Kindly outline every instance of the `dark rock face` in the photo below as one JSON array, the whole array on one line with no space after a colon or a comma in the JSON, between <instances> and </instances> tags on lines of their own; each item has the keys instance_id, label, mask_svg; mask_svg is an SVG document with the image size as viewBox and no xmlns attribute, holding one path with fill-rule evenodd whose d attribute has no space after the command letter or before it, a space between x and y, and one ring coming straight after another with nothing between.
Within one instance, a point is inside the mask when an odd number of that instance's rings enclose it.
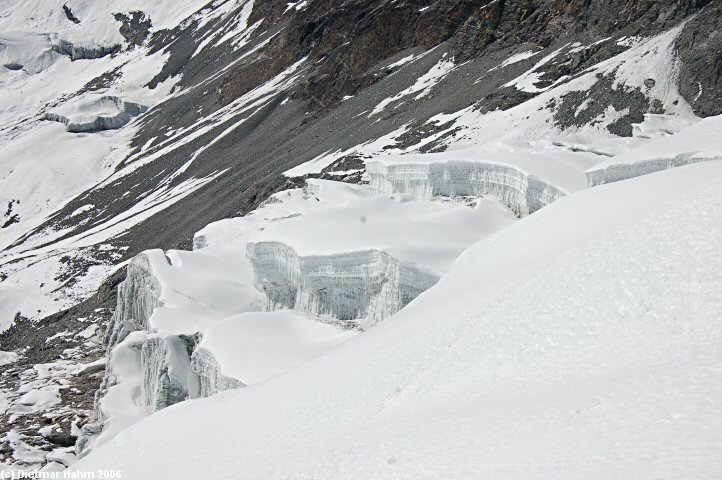
<instances>
[{"instance_id":1,"label":"dark rock face","mask_svg":"<svg viewBox=\"0 0 722 480\"><path fill-rule=\"evenodd\" d=\"M80 24L81 22L73 13L71 9L67 4L63 4L63 6L62 7L67 19L76 24Z\"/></svg>"},{"instance_id":2,"label":"dark rock face","mask_svg":"<svg viewBox=\"0 0 722 480\"><path fill-rule=\"evenodd\" d=\"M555 121L561 128L578 127L591 124L611 106L617 111L628 110L622 117L607 126L609 132L619 136L632 136L632 123L639 123L643 121L645 113L664 113L662 107L658 102L649 100L639 88L633 89L622 86L614 86L615 77L612 75L598 77L598 81L588 90L582 91L573 91L563 96L561 104L555 111Z\"/></svg>"},{"instance_id":3,"label":"dark rock face","mask_svg":"<svg viewBox=\"0 0 722 480\"><path fill-rule=\"evenodd\" d=\"M679 81L679 91L692 106L696 114L702 116L722 115L722 29L720 25L722 17L722 2L717 1L709 4L697 15L688 21L678 39L676 45L678 53L682 62Z\"/></svg>"},{"instance_id":4,"label":"dark rock face","mask_svg":"<svg viewBox=\"0 0 722 480\"><path fill-rule=\"evenodd\" d=\"M146 17L145 13L141 11L133 11L128 14L116 13L114 17L121 25L119 31L128 43L129 48L142 45L148 37L152 26L152 20Z\"/></svg>"}]
</instances>

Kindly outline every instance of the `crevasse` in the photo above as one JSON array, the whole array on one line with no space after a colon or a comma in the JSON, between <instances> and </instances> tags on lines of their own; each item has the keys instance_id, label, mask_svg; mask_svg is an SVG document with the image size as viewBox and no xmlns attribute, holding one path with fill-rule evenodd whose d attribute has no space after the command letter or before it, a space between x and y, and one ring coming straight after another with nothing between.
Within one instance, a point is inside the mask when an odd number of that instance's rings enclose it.
<instances>
[{"instance_id":1,"label":"crevasse","mask_svg":"<svg viewBox=\"0 0 722 480\"><path fill-rule=\"evenodd\" d=\"M372 325L397 312L417 296L438 281L438 276L422 270L415 266L401 262L386 252L375 250L356 251L322 256L299 256L294 249L280 242L261 242L248 244L247 255L253 267L257 287L266 294L268 310L290 308L300 312L316 316L328 316L347 321L353 320L362 327Z\"/></svg>"},{"instance_id":2,"label":"crevasse","mask_svg":"<svg viewBox=\"0 0 722 480\"><path fill-rule=\"evenodd\" d=\"M507 206L517 215L521 217L534 212L566 195L566 191L534 175L530 175L514 166L490 162L460 161L451 161L427 163L413 163L392 165L376 161L367 161L366 166L366 174L372 188L378 193L391 194L406 193L420 199L428 199L439 196L451 197L458 196L480 196L491 197L498 200Z\"/></svg>"}]
</instances>

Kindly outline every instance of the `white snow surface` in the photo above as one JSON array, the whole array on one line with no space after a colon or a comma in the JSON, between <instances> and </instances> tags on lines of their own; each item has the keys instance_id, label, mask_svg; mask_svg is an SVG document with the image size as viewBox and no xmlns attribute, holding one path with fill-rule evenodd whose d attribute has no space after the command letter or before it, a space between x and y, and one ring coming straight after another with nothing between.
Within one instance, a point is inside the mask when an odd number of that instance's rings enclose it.
<instances>
[{"instance_id":1,"label":"white snow surface","mask_svg":"<svg viewBox=\"0 0 722 480\"><path fill-rule=\"evenodd\" d=\"M335 326L297 315L287 309L274 312L247 313L229 317L206 330L199 347L212 353L223 375L240 380L247 386L277 375L327 352L342 342L354 337L358 333L350 330L344 331Z\"/></svg>"},{"instance_id":2,"label":"white snow surface","mask_svg":"<svg viewBox=\"0 0 722 480\"><path fill-rule=\"evenodd\" d=\"M122 469L124 478L212 476L216 478L517 478L711 478L722 468L722 420L717 413L722 371L722 334L717 315L722 306L722 161L687 166L574 193L469 248L441 281L392 318L331 351L284 374L240 390L177 405L141 421L72 467L78 471L112 468Z\"/></svg>"}]
</instances>

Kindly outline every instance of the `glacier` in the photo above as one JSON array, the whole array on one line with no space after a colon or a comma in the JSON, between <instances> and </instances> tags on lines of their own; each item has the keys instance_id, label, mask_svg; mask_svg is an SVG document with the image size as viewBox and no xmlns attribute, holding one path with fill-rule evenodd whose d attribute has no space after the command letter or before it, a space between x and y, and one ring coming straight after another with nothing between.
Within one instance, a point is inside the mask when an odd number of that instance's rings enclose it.
<instances>
[{"instance_id":1,"label":"glacier","mask_svg":"<svg viewBox=\"0 0 722 480\"><path fill-rule=\"evenodd\" d=\"M288 475L322 478L416 478L420 473L431 478L467 478L469 474L494 478L618 478L707 478L719 465L721 419L718 414L720 349L720 245L722 162L707 161L573 193L470 247L441 280L389 320L324 355L253 387L194 402L187 402L147 418L70 468L81 471L112 466L131 478L209 475L221 478L280 478ZM208 462L183 461L200 456Z\"/></svg>"},{"instance_id":2,"label":"glacier","mask_svg":"<svg viewBox=\"0 0 722 480\"><path fill-rule=\"evenodd\" d=\"M194 236L194 251L150 250L133 257L118 291L117 306L106 335L109 359L101 387L96 396L95 419L83 427L77 450L79 457L112 439L118 432L148 415L191 398L201 398L261 381L326 352L335 345L397 313L435 283L468 245L515 222L515 216L495 200L476 199L468 204L435 202L402 196L376 195L368 185L349 185L323 180L309 180L309 187L279 192L252 214L212 224Z\"/></svg>"}]
</instances>

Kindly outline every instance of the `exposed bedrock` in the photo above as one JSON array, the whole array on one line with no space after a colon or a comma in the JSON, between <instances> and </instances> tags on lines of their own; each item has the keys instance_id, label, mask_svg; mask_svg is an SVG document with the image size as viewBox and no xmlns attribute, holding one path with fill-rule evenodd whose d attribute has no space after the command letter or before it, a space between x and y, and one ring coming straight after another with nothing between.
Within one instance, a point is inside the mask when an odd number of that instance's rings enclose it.
<instances>
[{"instance_id":1,"label":"exposed bedrock","mask_svg":"<svg viewBox=\"0 0 722 480\"><path fill-rule=\"evenodd\" d=\"M684 27L676 42L677 53L682 61L679 79L679 91L691 105L697 115L705 117L722 114L722 57L720 53L722 49L722 2L717 1L709 4L700 12L689 20Z\"/></svg>"},{"instance_id":2,"label":"exposed bedrock","mask_svg":"<svg viewBox=\"0 0 722 480\"><path fill-rule=\"evenodd\" d=\"M257 285L266 295L269 309L290 308L313 315L330 316L340 320L357 322L360 326L370 326L394 314L439 280L437 276L400 261L385 252L374 250L359 251L321 256L299 256L293 248L278 242L260 242L248 245L247 253L253 267Z\"/></svg>"},{"instance_id":3,"label":"exposed bedrock","mask_svg":"<svg viewBox=\"0 0 722 480\"><path fill-rule=\"evenodd\" d=\"M116 129L121 128L129 123L135 117L143 113L148 109L146 106L131 102L126 102L115 96L103 96L92 104L81 107L76 115L66 115L50 112L45 114L43 118L50 121L54 121L65 124L68 132L75 133L85 133ZM112 115L98 114L92 113L94 108L105 111L111 110L118 112Z\"/></svg>"},{"instance_id":4,"label":"exposed bedrock","mask_svg":"<svg viewBox=\"0 0 722 480\"><path fill-rule=\"evenodd\" d=\"M509 165L484 162L447 161L447 162L388 165L380 162L368 161L367 166L367 174L371 187L377 192L387 194L406 193L420 199L428 199L439 196L449 197L460 196L480 196L494 198L507 206L517 215L521 217L532 213L557 200L566 195L565 191L534 175L529 175L521 170Z\"/></svg>"}]
</instances>

